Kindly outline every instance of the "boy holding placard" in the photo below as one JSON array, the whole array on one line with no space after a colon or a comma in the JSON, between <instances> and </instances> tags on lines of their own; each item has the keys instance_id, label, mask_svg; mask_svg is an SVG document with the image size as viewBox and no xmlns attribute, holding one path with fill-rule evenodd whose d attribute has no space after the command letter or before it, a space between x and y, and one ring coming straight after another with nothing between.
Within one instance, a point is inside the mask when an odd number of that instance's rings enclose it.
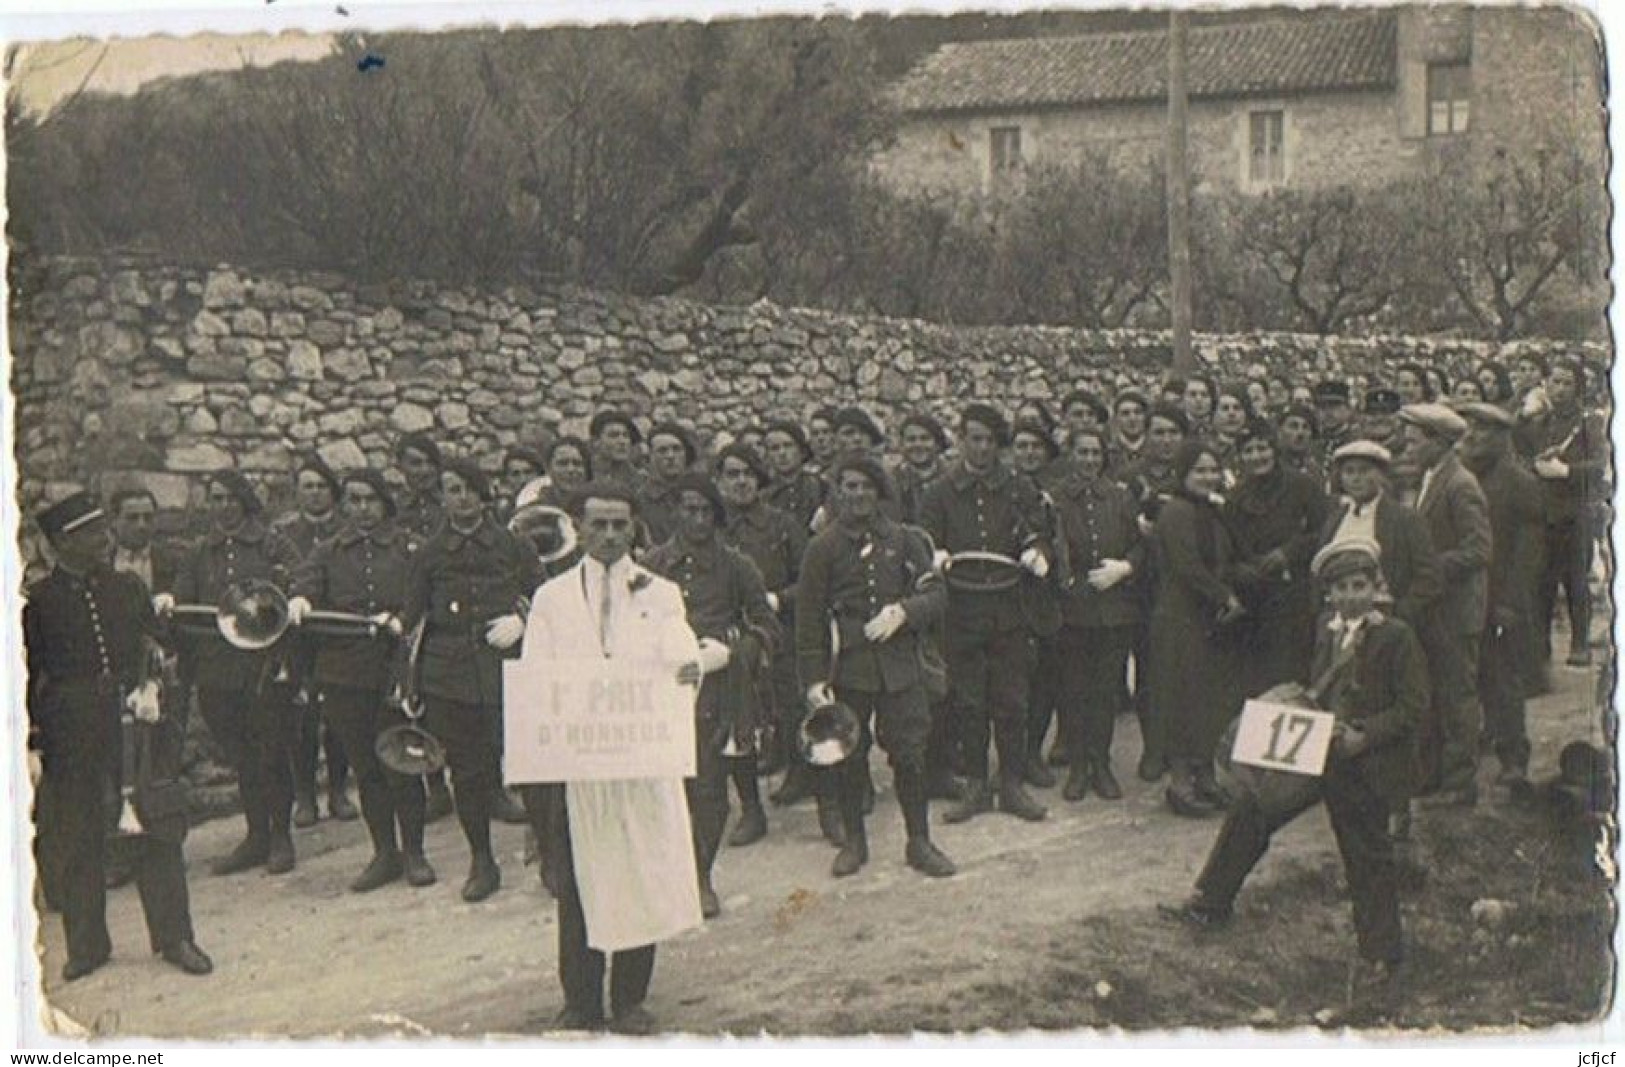
<instances>
[{"instance_id":1,"label":"boy holding placard","mask_svg":"<svg viewBox=\"0 0 1625 1067\"><path fill-rule=\"evenodd\" d=\"M1272 834L1323 799L1344 861L1351 893L1360 956L1366 967L1365 984L1388 985L1403 955L1395 857L1386 830L1389 807L1409 795L1417 770L1415 730L1428 702L1427 663L1409 625L1372 609L1379 584L1380 547L1365 538L1327 544L1312 560L1311 571L1327 591L1333 612L1319 630L1308 695L1314 706L1336 715L1332 744L1316 788L1290 791L1291 802L1273 805L1264 793L1244 793L1231 807L1192 896L1182 905L1161 908L1166 915L1206 929L1230 920L1234 899L1248 874L1267 850Z\"/></svg>"}]
</instances>

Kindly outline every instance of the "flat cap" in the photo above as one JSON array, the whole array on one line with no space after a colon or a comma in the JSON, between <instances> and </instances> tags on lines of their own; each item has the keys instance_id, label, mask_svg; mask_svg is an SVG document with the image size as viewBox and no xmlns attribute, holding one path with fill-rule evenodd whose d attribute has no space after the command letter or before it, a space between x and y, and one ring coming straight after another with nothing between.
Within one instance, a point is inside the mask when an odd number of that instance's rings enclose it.
<instances>
[{"instance_id":1,"label":"flat cap","mask_svg":"<svg viewBox=\"0 0 1625 1067\"><path fill-rule=\"evenodd\" d=\"M1341 446L1334 451L1331 458L1334 465L1350 459L1363 459L1379 465L1386 469L1392 465L1392 453L1379 443L1365 439L1357 439Z\"/></svg>"},{"instance_id":2,"label":"flat cap","mask_svg":"<svg viewBox=\"0 0 1625 1067\"><path fill-rule=\"evenodd\" d=\"M1466 433L1467 425L1463 418L1446 405L1434 401L1403 406L1398 415L1401 421L1421 427L1431 433L1457 440Z\"/></svg>"},{"instance_id":3,"label":"flat cap","mask_svg":"<svg viewBox=\"0 0 1625 1067\"><path fill-rule=\"evenodd\" d=\"M1380 568L1381 548L1377 542L1368 538L1352 537L1334 541L1321 548L1312 559L1310 567L1312 575L1324 582L1331 583L1348 574L1358 571L1376 571Z\"/></svg>"}]
</instances>

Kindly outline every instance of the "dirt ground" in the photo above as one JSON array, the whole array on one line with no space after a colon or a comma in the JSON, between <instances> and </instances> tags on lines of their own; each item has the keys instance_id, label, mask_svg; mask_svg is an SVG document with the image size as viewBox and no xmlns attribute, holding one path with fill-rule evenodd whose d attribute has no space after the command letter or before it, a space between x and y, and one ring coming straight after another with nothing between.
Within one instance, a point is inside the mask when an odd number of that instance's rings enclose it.
<instances>
[{"instance_id":1,"label":"dirt ground","mask_svg":"<svg viewBox=\"0 0 1625 1067\"><path fill-rule=\"evenodd\" d=\"M659 949L649 1009L671 1030L702 1034L852 1035L879 1032L1113 1028L1341 1026L1365 1021L1350 1012L1349 968L1354 942L1340 867L1324 813L1312 811L1282 833L1242 894L1234 924L1198 937L1158 920L1153 904L1186 895L1219 824L1173 818L1154 787L1133 775L1140 742L1132 718L1121 719L1114 759L1128 796L1121 802L1064 803L1057 790L1041 791L1051 817L1034 825L996 814L936 830L937 841L961 868L955 878L931 882L904 867L902 826L883 764L875 762L881 794L871 825L871 863L857 877L835 882L811 806L770 810L771 836L748 849L725 849L715 875L724 915ZM471 907L457 897L468 857L454 819L429 827L429 853L442 881L423 891L397 884L361 897L345 889L369 854L361 824L325 822L295 834L300 864L290 876L210 877L207 863L236 843L241 822L226 818L197 827L187 842L195 929L218 968L208 979L185 977L150 955L134 888L110 896L114 963L71 987L61 984L61 924L50 915L42 927L46 994L61 1029L110 1036L311 1038L541 1036L561 1005L556 976L555 909L522 857L523 828L496 828L505 888L491 900ZM1611 891L1596 871L1591 840L1557 832L1547 817L1496 797L1493 758L1480 766L1486 799L1475 811L1419 816L1414 854L1428 876L1404 907L1412 954L1392 1025L1403 1028L1539 1026L1597 1018L1612 997ZM1553 667L1554 692L1530 704L1535 779L1553 776L1558 749L1575 738L1602 744L1592 672ZM1481 898L1506 901L1498 922L1475 921L1470 909Z\"/></svg>"}]
</instances>

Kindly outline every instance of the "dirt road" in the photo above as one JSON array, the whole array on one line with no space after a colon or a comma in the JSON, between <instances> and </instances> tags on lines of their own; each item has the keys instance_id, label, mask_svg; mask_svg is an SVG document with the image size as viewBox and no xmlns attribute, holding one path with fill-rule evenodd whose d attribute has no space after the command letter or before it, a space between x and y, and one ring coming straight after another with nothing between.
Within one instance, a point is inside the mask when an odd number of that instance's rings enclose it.
<instances>
[{"instance_id":1,"label":"dirt road","mask_svg":"<svg viewBox=\"0 0 1625 1067\"><path fill-rule=\"evenodd\" d=\"M660 947L649 1008L667 1027L698 1033L847 1034L981 1028L1208 1025L1311 1025L1343 987L1353 940L1332 837L1323 814L1311 813L1283 832L1244 893L1236 925L1210 945L1154 921L1153 903L1186 894L1218 824L1173 818L1161 804L1161 789L1136 780L1137 730L1124 718L1114 753L1126 800L1069 804L1048 790L1049 820L1031 825L997 814L935 833L962 873L942 882L925 880L902 865L902 826L883 764L875 762L881 797L871 825L871 864L856 877L836 883L810 805L770 813L771 836L747 849L725 849L716 873L725 913L701 929ZM521 856L522 828L496 828L505 888L485 904L466 906L458 897L467 855L454 819L430 827L429 853L442 881L421 891L398 884L362 897L345 889L368 855L361 824L325 822L295 835L300 865L290 876L211 877L206 864L236 843L239 821L204 824L187 841L195 925L218 970L207 980L185 977L150 956L133 887L110 897L114 963L72 986L61 985L61 923L48 915L43 932L47 996L67 1018L97 1034L195 1038L540 1035L558 1010L554 908ZM1499 801L1471 813L1431 816L1418 829L1420 857L1434 866L1427 887L1406 906L1418 964L1413 1003L1439 1005L1439 1013L1399 1020L1417 1025L1576 1020L1595 1010L1607 931L1592 932L1598 887L1560 872L1544 823ZM1575 738L1603 742L1592 704L1593 673L1557 667L1554 693L1530 704L1535 778L1550 775L1560 746ZM1526 921L1486 943L1466 910L1473 899L1516 877ZM1473 998L1458 996L1472 966L1483 970ZM1493 759L1484 760L1481 781L1492 796Z\"/></svg>"}]
</instances>

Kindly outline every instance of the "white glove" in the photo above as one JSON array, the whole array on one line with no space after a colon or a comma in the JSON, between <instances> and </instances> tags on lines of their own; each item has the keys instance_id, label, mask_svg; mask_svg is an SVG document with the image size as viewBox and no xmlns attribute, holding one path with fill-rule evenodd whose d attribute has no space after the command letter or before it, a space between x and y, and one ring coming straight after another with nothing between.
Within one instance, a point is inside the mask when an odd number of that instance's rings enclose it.
<instances>
[{"instance_id":1,"label":"white glove","mask_svg":"<svg viewBox=\"0 0 1625 1067\"><path fill-rule=\"evenodd\" d=\"M727 667L730 661L731 653L729 646L712 638L700 638L699 643L699 663L702 674L709 675Z\"/></svg>"},{"instance_id":2,"label":"white glove","mask_svg":"<svg viewBox=\"0 0 1625 1067\"><path fill-rule=\"evenodd\" d=\"M398 616L388 612L381 612L369 617L370 621L393 636L400 637L403 632L403 626Z\"/></svg>"},{"instance_id":3,"label":"white glove","mask_svg":"<svg viewBox=\"0 0 1625 1067\"><path fill-rule=\"evenodd\" d=\"M1036 547L1030 547L1023 552L1020 557L1020 563L1036 577L1043 578L1049 573L1049 562Z\"/></svg>"},{"instance_id":4,"label":"white glove","mask_svg":"<svg viewBox=\"0 0 1625 1067\"><path fill-rule=\"evenodd\" d=\"M160 617L168 617L172 612L176 603L175 598L169 593L160 593L152 596L152 607L155 614Z\"/></svg>"},{"instance_id":5,"label":"white glove","mask_svg":"<svg viewBox=\"0 0 1625 1067\"><path fill-rule=\"evenodd\" d=\"M131 711L137 721L145 723L157 723L161 716L161 710L159 688L157 682L149 679L126 696L125 703L126 708Z\"/></svg>"},{"instance_id":6,"label":"white glove","mask_svg":"<svg viewBox=\"0 0 1625 1067\"><path fill-rule=\"evenodd\" d=\"M1555 457L1538 459L1533 463L1534 470L1540 477L1551 480L1561 480L1567 478L1570 472L1569 466L1562 460Z\"/></svg>"},{"instance_id":7,"label":"white glove","mask_svg":"<svg viewBox=\"0 0 1625 1067\"><path fill-rule=\"evenodd\" d=\"M490 621L485 634L485 640L490 647L500 650L505 650L513 647L522 639L525 629L525 622L516 614L507 614Z\"/></svg>"},{"instance_id":8,"label":"white glove","mask_svg":"<svg viewBox=\"0 0 1625 1067\"><path fill-rule=\"evenodd\" d=\"M777 613L780 608L780 599L777 594L770 591L765 595L770 608L773 612Z\"/></svg>"},{"instance_id":9,"label":"white glove","mask_svg":"<svg viewBox=\"0 0 1625 1067\"><path fill-rule=\"evenodd\" d=\"M932 562L932 568L937 571L941 571L947 564L951 558L949 552L939 549L933 553Z\"/></svg>"},{"instance_id":10,"label":"white glove","mask_svg":"<svg viewBox=\"0 0 1625 1067\"><path fill-rule=\"evenodd\" d=\"M39 753L30 748L27 752L27 771L31 786L37 787L43 773L43 764Z\"/></svg>"},{"instance_id":11,"label":"white glove","mask_svg":"<svg viewBox=\"0 0 1625 1067\"><path fill-rule=\"evenodd\" d=\"M820 707L834 702L834 696L831 686L827 683L817 683L807 688L805 696L807 703L812 707Z\"/></svg>"},{"instance_id":12,"label":"white glove","mask_svg":"<svg viewBox=\"0 0 1625 1067\"><path fill-rule=\"evenodd\" d=\"M1143 515L1136 516L1136 523L1142 536L1151 537L1155 531L1154 523L1149 520Z\"/></svg>"},{"instance_id":13,"label":"white glove","mask_svg":"<svg viewBox=\"0 0 1625 1067\"><path fill-rule=\"evenodd\" d=\"M312 610L312 605L309 600L301 596L296 596L288 601L287 612L290 624L299 626Z\"/></svg>"},{"instance_id":14,"label":"white glove","mask_svg":"<svg viewBox=\"0 0 1625 1067\"><path fill-rule=\"evenodd\" d=\"M898 604L890 604L883 608L870 620L865 624L864 635L871 642L880 643L889 639L897 633L907 621L906 611Z\"/></svg>"},{"instance_id":15,"label":"white glove","mask_svg":"<svg viewBox=\"0 0 1625 1067\"><path fill-rule=\"evenodd\" d=\"M1126 560L1106 559L1088 573L1087 578L1088 584L1097 591L1106 591L1133 575L1133 566Z\"/></svg>"}]
</instances>

